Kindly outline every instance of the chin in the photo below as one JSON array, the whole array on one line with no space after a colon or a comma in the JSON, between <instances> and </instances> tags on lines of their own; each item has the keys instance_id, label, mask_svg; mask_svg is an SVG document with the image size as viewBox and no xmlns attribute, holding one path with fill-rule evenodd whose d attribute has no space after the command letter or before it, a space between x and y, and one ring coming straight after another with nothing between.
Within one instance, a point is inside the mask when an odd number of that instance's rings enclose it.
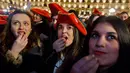
<instances>
[{"instance_id":1,"label":"chin","mask_svg":"<svg viewBox=\"0 0 130 73\"><path fill-rule=\"evenodd\" d=\"M108 61L106 60L98 60L100 66L104 66L109 65Z\"/></svg>"},{"instance_id":2,"label":"chin","mask_svg":"<svg viewBox=\"0 0 130 73\"><path fill-rule=\"evenodd\" d=\"M66 44L65 43L65 47L68 47L70 45Z\"/></svg>"},{"instance_id":3,"label":"chin","mask_svg":"<svg viewBox=\"0 0 130 73\"><path fill-rule=\"evenodd\" d=\"M72 44L67 43L69 44L65 44L65 47L68 47Z\"/></svg>"}]
</instances>

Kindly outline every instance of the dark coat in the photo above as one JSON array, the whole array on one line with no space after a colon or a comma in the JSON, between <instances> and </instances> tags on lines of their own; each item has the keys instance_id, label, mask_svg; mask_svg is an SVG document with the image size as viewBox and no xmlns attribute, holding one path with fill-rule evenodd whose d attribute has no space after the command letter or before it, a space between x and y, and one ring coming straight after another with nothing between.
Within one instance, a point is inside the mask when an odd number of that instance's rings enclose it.
<instances>
[{"instance_id":1,"label":"dark coat","mask_svg":"<svg viewBox=\"0 0 130 73\"><path fill-rule=\"evenodd\" d=\"M44 73L44 69L43 68L44 64L42 55L41 51L43 50L39 51L41 50L37 50L40 48L34 48L30 50L30 51L23 54L22 53L23 59L23 61L21 65L15 65L7 61L7 59L3 53L0 53L0 73Z\"/></svg>"}]
</instances>

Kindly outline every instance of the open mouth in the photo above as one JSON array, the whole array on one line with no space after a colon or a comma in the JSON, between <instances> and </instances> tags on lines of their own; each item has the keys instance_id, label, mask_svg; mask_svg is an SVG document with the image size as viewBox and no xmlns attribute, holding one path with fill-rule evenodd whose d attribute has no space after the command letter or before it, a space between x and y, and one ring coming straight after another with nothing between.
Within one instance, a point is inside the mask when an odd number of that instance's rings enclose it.
<instances>
[{"instance_id":1,"label":"open mouth","mask_svg":"<svg viewBox=\"0 0 130 73\"><path fill-rule=\"evenodd\" d=\"M68 38L68 37L64 37L66 41Z\"/></svg>"},{"instance_id":2,"label":"open mouth","mask_svg":"<svg viewBox=\"0 0 130 73\"><path fill-rule=\"evenodd\" d=\"M24 34L26 33L23 31L19 31L18 33L19 35Z\"/></svg>"},{"instance_id":3,"label":"open mouth","mask_svg":"<svg viewBox=\"0 0 130 73\"><path fill-rule=\"evenodd\" d=\"M67 36L63 36L63 37L65 40L66 42L68 38Z\"/></svg>"}]
</instances>

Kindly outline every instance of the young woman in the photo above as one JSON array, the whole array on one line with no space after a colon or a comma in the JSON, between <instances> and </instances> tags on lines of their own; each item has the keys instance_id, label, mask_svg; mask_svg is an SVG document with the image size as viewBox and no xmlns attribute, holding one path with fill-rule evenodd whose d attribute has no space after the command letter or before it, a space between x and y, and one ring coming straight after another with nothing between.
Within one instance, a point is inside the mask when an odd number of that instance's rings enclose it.
<instances>
[{"instance_id":1,"label":"young woman","mask_svg":"<svg viewBox=\"0 0 130 73\"><path fill-rule=\"evenodd\" d=\"M32 29L32 25L33 23L32 18L27 12L19 10L16 10L16 11L10 14L8 19L8 23L0 37L2 41L1 40L0 51L0 72L3 73L9 73L7 72L16 73L27 73L40 71L37 69L40 68L40 67L42 63L42 49L43 48L39 47L40 40L39 38Z\"/></svg>"},{"instance_id":2,"label":"young woman","mask_svg":"<svg viewBox=\"0 0 130 73\"><path fill-rule=\"evenodd\" d=\"M51 72L55 73L60 72L62 73L63 69L65 69L64 66L66 65L70 65L66 63L70 63L78 54L79 53L82 46L82 39L87 33L85 27L83 25L73 13L59 13L58 16L58 18L56 26L57 35L56 38L56 42L55 40L52 46L55 52L53 52L53 55L49 58L47 62L48 62L48 66L47 64L49 72L47 73L53 73Z\"/></svg>"},{"instance_id":3,"label":"young woman","mask_svg":"<svg viewBox=\"0 0 130 73\"><path fill-rule=\"evenodd\" d=\"M89 33L88 34L86 41L84 44L87 45L84 48L84 53L88 54L89 55L85 56L79 60L79 61L74 64L71 70L71 73L129 73L130 60L129 55L130 57L130 51L129 46L130 48L130 42L129 31L124 22L119 18L115 16L109 16L107 17L103 16L101 17L100 17L94 22L92 27Z\"/></svg>"}]
</instances>

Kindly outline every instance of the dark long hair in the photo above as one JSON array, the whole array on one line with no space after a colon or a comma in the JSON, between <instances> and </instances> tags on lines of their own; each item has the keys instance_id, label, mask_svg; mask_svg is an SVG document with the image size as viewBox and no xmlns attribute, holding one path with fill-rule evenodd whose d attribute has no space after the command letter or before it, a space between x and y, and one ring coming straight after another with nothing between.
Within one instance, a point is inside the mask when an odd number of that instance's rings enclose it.
<instances>
[{"instance_id":1,"label":"dark long hair","mask_svg":"<svg viewBox=\"0 0 130 73\"><path fill-rule=\"evenodd\" d=\"M118 35L119 45L119 56L117 61L115 65L114 65L110 68L109 68L107 72L110 73L130 73L127 71L130 71L128 68L129 68L130 64L130 57L129 59L130 53L130 36L128 28L124 22L119 18L115 16L103 16L99 17L96 21L94 21L92 28L90 30L90 32L89 32L87 37L86 38L84 45L84 53L86 50L86 56L88 53L89 47L88 45L90 37L92 31L96 26L97 24L105 22L110 23L116 31ZM99 72L97 71L97 73L101 73Z\"/></svg>"},{"instance_id":2,"label":"dark long hair","mask_svg":"<svg viewBox=\"0 0 130 73\"><path fill-rule=\"evenodd\" d=\"M74 60L77 55L78 57L79 52L80 53L82 46L83 48L83 44L84 38L85 36L82 35L76 27L75 26L73 32L74 30L74 38L73 42L70 46L65 48L63 51L63 53L65 57L63 64L57 69L56 73L66 73L70 71L68 70L70 70ZM57 29L57 31L58 31L58 30Z\"/></svg>"},{"instance_id":3,"label":"dark long hair","mask_svg":"<svg viewBox=\"0 0 130 73\"><path fill-rule=\"evenodd\" d=\"M13 44L16 39L12 32L11 31L11 27L12 17L16 14L25 14L26 15L30 18L31 22L31 26L33 23L33 21L31 16L28 12L20 10L17 10L15 11L9 15L8 20L8 22L4 30L0 36L0 37L2 41L1 43L2 47L1 47L3 52L6 52L9 48L10 50ZM23 51L23 52L30 49L35 46L37 45L38 47L38 42L37 44L38 40L38 37L34 31L32 30L28 38L28 43Z\"/></svg>"}]
</instances>

